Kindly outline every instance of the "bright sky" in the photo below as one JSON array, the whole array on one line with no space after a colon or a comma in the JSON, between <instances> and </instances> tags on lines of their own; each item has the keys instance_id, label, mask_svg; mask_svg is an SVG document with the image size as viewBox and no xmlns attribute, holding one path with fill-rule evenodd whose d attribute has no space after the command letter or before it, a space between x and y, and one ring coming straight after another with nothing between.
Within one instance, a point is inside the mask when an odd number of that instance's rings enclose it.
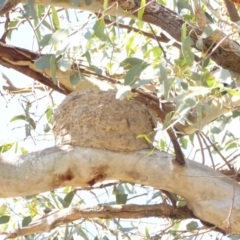
<instances>
[{"instance_id":1,"label":"bright sky","mask_svg":"<svg viewBox=\"0 0 240 240\"><path fill-rule=\"evenodd\" d=\"M0 108L2 112L0 119L0 145L4 144L3 143L15 141L18 139L24 139L25 135L25 131L23 127L19 128L19 126L24 126L25 121L19 121L13 122L9 124L9 122L13 117L24 113L23 109L19 103L20 101L20 95L15 95L11 100L8 96L9 103L2 97L0 97ZM33 32L28 23L26 22L25 24L21 25L18 31L13 31L11 41L7 43L12 45L28 49L32 49L33 43ZM0 89L2 92L2 85L5 85L5 81L2 77L2 72L6 75L16 87L23 87L32 86L33 80L27 76L16 71L12 69L8 69L4 67L0 66ZM54 144L54 141L39 141L37 145L31 140L26 140L23 145L27 150L32 151L45 148L50 146ZM59 104L64 97L63 95L58 93L53 93L55 103ZM42 114L44 110L43 106L46 107L49 103L48 99L43 99L40 105L39 114ZM39 98L45 94L41 91L37 91L36 93ZM0 36L3 32L3 23L0 26ZM21 146L21 143L18 145Z\"/></svg>"}]
</instances>

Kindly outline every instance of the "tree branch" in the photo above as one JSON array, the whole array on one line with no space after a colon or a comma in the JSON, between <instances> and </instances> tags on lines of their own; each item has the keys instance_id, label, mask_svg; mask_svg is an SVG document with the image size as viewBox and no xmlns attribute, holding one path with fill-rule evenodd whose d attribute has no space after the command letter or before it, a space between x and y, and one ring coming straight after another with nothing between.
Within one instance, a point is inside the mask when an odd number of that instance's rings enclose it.
<instances>
[{"instance_id":1,"label":"tree branch","mask_svg":"<svg viewBox=\"0 0 240 240\"><path fill-rule=\"evenodd\" d=\"M61 210L53 210L40 218L31 222L27 227L19 228L12 232L5 232L0 235L4 235L9 238L14 238L22 236L44 232L49 232L53 229L61 225L82 219L97 218L107 219L114 218L134 219L139 218L154 217L165 218L180 219L184 219L193 218L193 216L189 210L185 207L180 207L176 209L174 207L167 204L145 205L127 204L129 205L98 205L94 207L90 207L84 206L73 208L68 208Z\"/></svg>"},{"instance_id":2,"label":"tree branch","mask_svg":"<svg viewBox=\"0 0 240 240\"><path fill-rule=\"evenodd\" d=\"M240 234L240 187L236 182L220 173L213 170L196 162L186 160L186 166L182 167L172 161L174 156L164 152L155 151L150 157L146 157L150 150L135 151L127 153L123 152L114 152L98 149L66 146L61 148L57 147L50 148L45 150L25 155L10 157L0 157L0 197L4 198L9 197L30 195L66 186L75 186L86 187L93 184L107 180L117 180L131 182L151 186L157 189L161 189L175 193L185 198L189 209L192 210L195 216L202 220L213 224L226 232Z\"/></svg>"}]
</instances>

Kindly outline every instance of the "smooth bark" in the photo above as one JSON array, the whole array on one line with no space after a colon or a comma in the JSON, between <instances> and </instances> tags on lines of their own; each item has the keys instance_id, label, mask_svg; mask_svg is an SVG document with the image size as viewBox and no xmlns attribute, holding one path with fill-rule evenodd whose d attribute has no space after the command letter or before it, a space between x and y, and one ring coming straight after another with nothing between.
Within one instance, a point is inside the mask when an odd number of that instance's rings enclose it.
<instances>
[{"instance_id":1,"label":"smooth bark","mask_svg":"<svg viewBox=\"0 0 240 240\"><path fill-rule=\"evenodd\" d=\"M233 180L218 172L208 167L195 162L186 160L186 166L181 166L172 161L174 156L164 152L155 151L151 156L146 157L150 150L145 150L127 153L121 152L114 152L97 149L65 146L64 148L54 147L46 150L19 156L5 157L0 157L0 184L1 186L0 197L5 197L24 196L38 193L54 189L65 186L77 186L86 187L105 180L115 180L126 181L150 186L175 193L186 198L188 208L193 211L194 215L200 219L213 224L227 232L236 233L240 234L240 186Z\"/></svg>"}]
</instances>

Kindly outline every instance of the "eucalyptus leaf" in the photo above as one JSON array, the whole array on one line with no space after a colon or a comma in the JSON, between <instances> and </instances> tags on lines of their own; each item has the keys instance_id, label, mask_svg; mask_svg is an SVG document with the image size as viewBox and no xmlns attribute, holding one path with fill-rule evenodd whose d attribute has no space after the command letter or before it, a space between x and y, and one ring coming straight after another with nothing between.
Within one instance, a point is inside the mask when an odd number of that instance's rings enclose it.
<instances>
[{"instance_id":1,"label":"eucalyptus leaf","mask_svg":"<svg viewBox=\"0 0 240 240\"><path fill-rule=\"evenodd\" d=\"M75 72L77 71L73 72L70 76L70 83L73 85L71 86L76 86L80 80L84 79L84 76L79 72Z\"/></svg>"},{"instance_id":2,"label":"eucalyptus leaf","mask_svg":"<svg viewBox=\"0 0 240 240\"><path fill-rule=\"evenodd\" d=\"M46 34L46 36L45 34L39 43L40 46L43 47L49 45L49 40L51 39L52 35L53 34Z\"/></svg>"},{"instance_id":3,"label":"eucalyptus leaf","mask_svg":"<svg viewBox=\"0 0 240 240\"><path fill-rule=\"evenodd\" d=\"M197 230L198 226L198 223L196 221L193 221L189 222L186 226L187 230L191 232L192 231Z\"/></svg>"},{"instance_id":4,"label":"eucalyptus leaf","mask_svg":"<svg viewBox=\"0 0 240 240\"><path fill-rule=\"evenodd\" d=\"M106 41L107 39L105 32L105 25L104 18L103 20L102 18L98 20L93 27L94 33L101 41Z\"/></svg>"},{"instance_id":5,"label":"eucalyptus leaf","mask_svg":"<svg viewBox=\"0 0 240 240\"><path fill-rule=\"evenodd\" d=\"M57 64L58 68L62 71L65 72L71 69L73 63L72 60L68 59L63 59L63 58L59 60L58 59Z\"/></svg>"},{"instance_id":6,"label":"eucalyptus leaf","mask_svg":"<svg viewBox=\"0 0 240 240\"><path fill-rule=\"evenodd\" d=\"M135 82L139 80L139 77L141 73L143 70L142 64L137 64L139 65L135 65L131 68L129 70L126 74L125 76L124 83L125 87L127 85L132 86Z\"/></svg>"},{"instance_id":7,"label":"eucalyptus leaf","mask_svg":"<svg viewBox=\"0 0 240 240\"><path fill-rule=\"evenodd\" d=\"M66 39L67 39L69 34L68 29L59 29L53 33L49 41L49 44L56 44Z\"/></svg>"},{"instance_id":8,"label":"eucalyptus leaf","mask_svg":"<svg viewBox=\"0 0 240 240\"><path fill-rule=\"evenodd\" d=\"M50 59L50 67L52 80L55 85L57 85L58 81L57 82L56 74L57 64L55 55L52 55Z\"/></svg>"},{"instance_id":9,"label":"eucalyptus leaf","mask_svg":"<svg viewBox=\"0 0 240 240\"><path fill-rule=\"evenodd\" d=\"M4 215L0 217L0 224L4 224L9 222L10 218L10 216Z\"/></svg>"},{"instance_id":10,"label":"eucalyptus leaf","mask_svg":"<svg viewBox=\"0 0 240 240\"><path fill-rule=\"evenodd\" d=\"M192 41L190 37L191 36L187 36L182 42L182 51L184 58L185 59L188 66L191 67L193 65L194 59L194 54L192 52L191 47Z\"/></svg>"},{"instance_id":11,"label":"eucalyptus leaf","mask_svg":"<svg viewBox=\"0 0 240 240\"><path fill-rule=\"evenodd\" d=\"M31 216L29 216L25 217L22 221L22 227L26 227L30 224L32 220Z\"/></svg>"},{"instance_id":12,"label":"eucalyptus leaf","mask_svg":"<svg viewBox=\"0 0 240 240\"><path fill-rule=\"evenodd\" d=\"M72 0L73 6L78 6L80 2L80 0ZM85 3L86 3L86 2L85 1Z\"/></svg>"},{"instance_id":13,"label":"eucalyptus leaf","mask_svg":"<svg viewBox=\"0 0 240 240\"><path fill-rule=\"evenodd\" d=\"M44 70L43 69L51 68L50 67L50 60L53 55L54 54L48 54L41 56L41 57L36 60L35 59L34 65L35 63L36 68Z\"/></svg>"},{"instance_id":14,"label":"eucalyptus leaf","mask_svg":"<svg viewBox=\"0 0 240 240\"><path fill-rule=\"evenodd\" d=\"M52 10L52 20L55 30L61 29L60 28L60 23L58 15L56 10L55 7L52 6L51 8Z\"/></svg>"}]
</instances>

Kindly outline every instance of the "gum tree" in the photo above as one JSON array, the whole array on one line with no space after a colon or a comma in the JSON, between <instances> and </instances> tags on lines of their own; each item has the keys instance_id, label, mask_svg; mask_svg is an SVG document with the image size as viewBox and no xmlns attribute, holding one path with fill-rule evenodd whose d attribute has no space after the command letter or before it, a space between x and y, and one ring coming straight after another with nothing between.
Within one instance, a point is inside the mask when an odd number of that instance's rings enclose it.
<instances>
[{"instance_id":1,"label":"gum tree","mask_svg":"<svg viewBox=\"0 0 240 240\"><path fill-rule=\"evenodd\" d=\"M9 124L17 124L25 135L24 141L6 140L1 144L0 172L1 198L11 198L2 201L0 222L3 236L10 238L30 235L28 239L36 239L39 235L53 239L74 239L79 235L84 239L133 238L159 239L164 236L172 239L205 235L209 233L213 236L240 233L240 189L238 185L238 125L240 98L238 87L240 69L238 36L239 32L237 7L227 0L213 3L202 0L200 4L196 1L177 1L173 3L149 1L46 1L38 0L25 2L12 1L0 2L2 33L0 44L0 63L3 68L2 79L6 82L0 93L7 104L17 98L22 109L22 114L13 114ZM33 83L31 88L5 74L4 68L13 69L31 78ZM56 145L34 152L26 148L24 143L53 140L53 131ZM20 42L33 35L33 45L27 49L13 45L16 30L22 33ZM57 108L57 92L67 96L61 105ZM22 29L27 23L30 27L27 32ZM11 151L20 154L12 156Z\"/></svg>"}]
</instances>

